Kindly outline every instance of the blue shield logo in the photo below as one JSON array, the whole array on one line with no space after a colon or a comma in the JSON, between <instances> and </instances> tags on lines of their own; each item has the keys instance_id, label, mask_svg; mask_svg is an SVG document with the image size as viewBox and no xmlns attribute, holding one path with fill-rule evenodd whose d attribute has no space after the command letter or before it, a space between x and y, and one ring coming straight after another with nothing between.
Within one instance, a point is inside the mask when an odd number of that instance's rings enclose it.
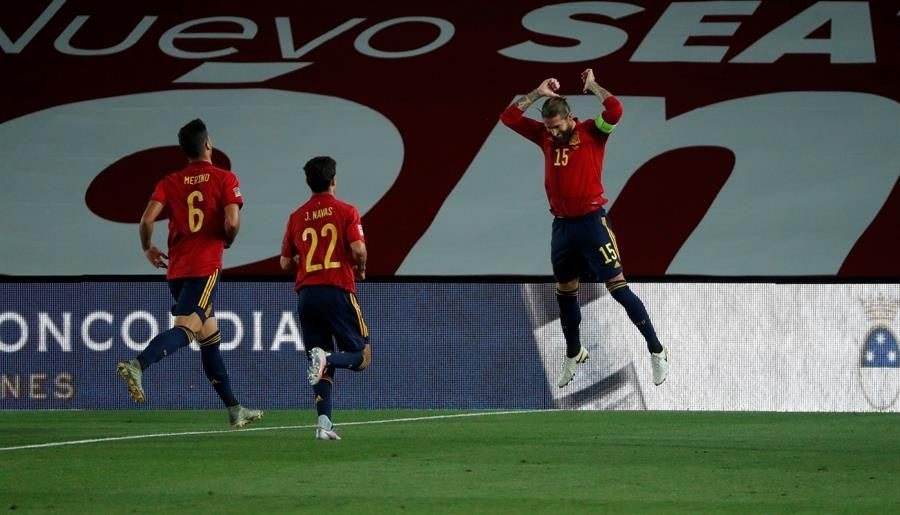
<instances>
[{"instance_id":1,"label":"blue shield logo","mask_svg":"<svg viewBox=\"0 0 900 515\"><path fill-rule=\"evenodd\" d=\"M860 362L860 376L864 392L870 404L876 409L883 410L892 406L900 394L900 350L897 338L886 326L876 326L869 332L861 349Z\"/></svg>"}]
</instances>

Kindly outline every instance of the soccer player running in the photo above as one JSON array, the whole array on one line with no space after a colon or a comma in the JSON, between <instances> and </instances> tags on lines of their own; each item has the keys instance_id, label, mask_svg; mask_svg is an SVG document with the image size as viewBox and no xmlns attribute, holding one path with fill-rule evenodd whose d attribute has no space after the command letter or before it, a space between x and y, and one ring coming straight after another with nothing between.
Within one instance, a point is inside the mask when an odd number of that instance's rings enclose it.
<instances>
[{"instance_id":1,"label":"soccer player running","mask_svg":"<svg viewBox=\"0 0 900 515\"><path fill-rule=\"evenodd\" d=\"M296 271L295 290L298 294L298 311L302 335L309 359L308 382L313 388L318 419L315 437L322 440L340 440L332 421L332 392L335 368L363 371L372 361L367 329L355 292L355 279L365 279L367 252L359 213L355 207L336 198L336 161L327 155L310 159L304 166L306 181L312 192L310 199L290 215L282 244L280 264L284 271Z\"/></svg>"},{"instance_id":2,"label":"soccer player running","mask_svg":"<svg viewBox=\"0 0 900 515\"><path fill-rule=\"evenodd\" d=\"M171 312L175 316L174 327L157 335L136 358L118 364L118 373L126 382L133 400L142 404L145 400L141 376L148 367L189 344L194 338L198 340L203 368L208 379L226 407L232 428L241 428L262 417L262 411L244 408L238 401L231 390L228 373L219 348L221 338L213 308L224 248L230 247L239 231L240 223L239 211L243 201L237 177L231 172L212 165L212 146L205 124L198 118L181 128L178 134L179 142L189 161L184 169L167 175L157 183L140 221L140 239L146 258L155 268L167 268L168 285L175 302ZM154 224L165 208L169 213L168 256L151 242Z\"/></svg>"},{"instance_id":3,"label":"soccer player running","mask_svg":"<svg viewBox=\"0 0 900 515\"><path fill-rule=\"evenodd\" d=\"M604 198L601 178L605 144L623 114L622 105L611 93L597 84L592 70L588 69L581 73L584 93L590 91L602 101L605 110L594 119L580 121L574 117L565 98L555 92L561 87L557 79L548 77L535 89L508 106L499 117L504 124L541 147L545 158L545 189L554 219L552 224L551 257L561 324L567 349L558 384L561 389L572 380L578 365L589 359L588 351L581 345L579 329L581 313L577 298L580 279L604 281L612 297L624 307L630 319L644 337L651 356L653 382L657 385L664 383L668 370L668 351L659 341L644 305L628 286L623 274L621 258L603 206L608 200ZM542 123L524 116L524 111L541 97L549 97L541 107Z\"/></svg>"}]
</instances>

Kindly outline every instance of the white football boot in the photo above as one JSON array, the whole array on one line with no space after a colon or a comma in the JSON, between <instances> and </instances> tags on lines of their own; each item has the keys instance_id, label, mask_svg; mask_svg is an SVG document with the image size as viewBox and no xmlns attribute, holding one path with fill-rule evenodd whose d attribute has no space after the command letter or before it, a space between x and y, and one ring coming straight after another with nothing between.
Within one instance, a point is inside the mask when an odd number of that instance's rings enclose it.
<instances>
[{"instance_id":1,"label":"white football boot","mask_svg":"<svg viewBox=\"0 0 900 515\"><path fill-rule=\"evenodd\" d=\"M145 397L142 385L142 371L139 362L135 359L117 363L117 369L118 373L125 381L129 390L131 398L136 402L141 403L145 403Z\"/></svg>"},{"instance_id":2,"label":"white football boot","mask_svg":"<svg viewBox=\"0 0 900 515\"><path fill-rule=\"evenodd\" d=\"M319 415L315 435L316 440L341 440L340 436L334 431L334 426L330 419L325 414Z\"/></svg>"},{"instance_id":3,"label":"white football boot","mask_svg":"<svg viewBox=\"0 0 900 515\"><path fill-rule=\"evenodd\" d=\"M574 378L577 366L586 361L589 357L588 351L582 346L580 350L576 356L571 358L565 358L557 386L561 388L565 386Z\"/></svg>"},{"instance_id":4,"label":"white football boot","mask_svg":"<svg viewBox=\"0 0 900 515\"><path fill-rule=\"evenodd\" d=\"M239 429L244 427L253 422L262 418L263 414L262 410L249 409L239 405L227 407L230 423L232 428Z\"/></svg>"},{"instance_id":5,"label":"white football boot","mask_svg":"<svg viewBox=\"0 0 900 515\"><path fill-rule=\"evenodd\" d=\"M310 361L307 373L309 385L313 386L316 385L321 379L327 363L327 353L322 349L318 347L315 347L310 350Z\"/></svg>"},{"instance_id":6,"label":"white football boot","mask_svg":"<svg viewBox=\"0 0 900 515\"><path fill-rule=\"evenodd\" d=\"M668 355L667 348L663 346L662 352L656 353L651 353L651 361L653 381L655 385L659 386L665 381L668 373Z\"/></svg>"}]
</instances>

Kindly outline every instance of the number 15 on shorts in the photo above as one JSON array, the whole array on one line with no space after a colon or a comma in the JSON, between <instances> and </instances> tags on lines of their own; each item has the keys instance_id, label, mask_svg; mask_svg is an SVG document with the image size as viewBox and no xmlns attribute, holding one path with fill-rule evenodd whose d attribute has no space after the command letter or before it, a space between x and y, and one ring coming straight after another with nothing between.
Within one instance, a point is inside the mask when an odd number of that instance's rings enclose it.
<instances>
[{"instance_id":1,"label":"number 15 on shorts","mask_svg":"<svg viewBox=\"0 0 900 515\"><path fill-rule=\"evenodd\" d=\"M604 258L604 264L608 264L616 260L618 260L618 256L616 252L615 248L610 241L603 246L599 247L599 250L602 254Z\"/></svg>"}]
</instances>

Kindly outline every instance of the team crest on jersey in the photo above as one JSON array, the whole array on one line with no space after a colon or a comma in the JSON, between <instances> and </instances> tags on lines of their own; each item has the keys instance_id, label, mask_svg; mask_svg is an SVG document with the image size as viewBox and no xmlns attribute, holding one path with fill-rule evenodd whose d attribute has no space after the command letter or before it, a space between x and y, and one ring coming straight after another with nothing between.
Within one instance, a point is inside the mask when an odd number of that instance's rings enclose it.
<instances>
[{"instance_id":1,"label":"team crest on jersey","mask_svg":"<svg viewBox=\"0 0 900 515\"><path fill-rule=\"evenodd\" d=\"M859 362L860 383L870 405L879 410L885 410L893 406L900 395L900 350L894 321L900 308L900 299L891 299L879 294L877 297L861 301L871 326L861 347Z\"/></svg>"},{"instance_id":2,"label":"team crest on jersey","mask_svg":"<svg viewBox=\"0 0 900 515\"><path fill-rule=\"evenodd\" d=\"M234 187L233 190L234 196L238 197L242 197L239 187Z\"/></svg>"}]
</instances>

